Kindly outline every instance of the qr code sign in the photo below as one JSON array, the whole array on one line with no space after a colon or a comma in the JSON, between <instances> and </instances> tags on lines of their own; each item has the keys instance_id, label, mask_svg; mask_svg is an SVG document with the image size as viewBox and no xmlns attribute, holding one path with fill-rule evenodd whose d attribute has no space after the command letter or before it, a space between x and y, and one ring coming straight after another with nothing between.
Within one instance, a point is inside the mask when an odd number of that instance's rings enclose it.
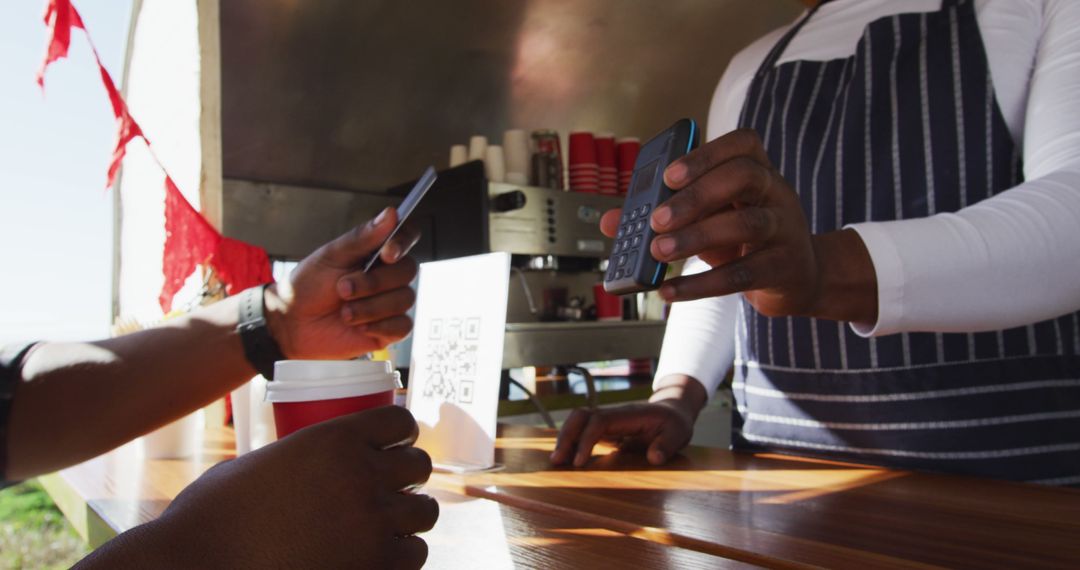
<instances>
[{"instance_id":1,"label":"qr code sign","mask_svg":"<svg viewBox=\"0 0 1080 570\"><path fill-rule=\"evenodd\" d=\"M477 366L480 341L481 317L453 318L432 320L428 329L427 346L423 371L427 381L422 390L424 397L430 398L434 397L450 403L468 404L473 402L474 387L477 377Z\"/></svg>"}]
</instances>

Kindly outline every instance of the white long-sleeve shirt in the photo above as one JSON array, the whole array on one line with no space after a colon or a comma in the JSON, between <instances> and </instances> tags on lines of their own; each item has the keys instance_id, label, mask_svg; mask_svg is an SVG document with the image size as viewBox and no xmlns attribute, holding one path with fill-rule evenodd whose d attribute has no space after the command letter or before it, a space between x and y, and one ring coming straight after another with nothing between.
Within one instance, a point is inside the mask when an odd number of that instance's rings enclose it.
<instances>
[{"instance_id":1,"label":"white long-sleeve shirt","mask_svg":"<svg viewBox=\"0 0 1080 570\"><path fill-rule=\"evenodd\" d=\"M877 323L851 323L854 330L862 336L878 336L901 332L972 332L1003 329L1040 321L1080 310L1080 0L975 0L978 21L987 51L995 93L1011 135L1023 151L1025 183L960 210L917 219L853 224L872 257L878 284L879 311ZM679 372L700 380L711 396L733 361L738 295L675 304L672 308L656 378ZM821 7L792 41L777 64L798 60L827 60L852 56L866 24L897 13L937 11L942 0L835 0ZM772 47L790 27L781 28L758 40L733 59L714 93L706 134L710 140L735 129L752 77ZM694 258L687 263L684 274L708 270L704 263Z\"/></svg>"}]
</instances>

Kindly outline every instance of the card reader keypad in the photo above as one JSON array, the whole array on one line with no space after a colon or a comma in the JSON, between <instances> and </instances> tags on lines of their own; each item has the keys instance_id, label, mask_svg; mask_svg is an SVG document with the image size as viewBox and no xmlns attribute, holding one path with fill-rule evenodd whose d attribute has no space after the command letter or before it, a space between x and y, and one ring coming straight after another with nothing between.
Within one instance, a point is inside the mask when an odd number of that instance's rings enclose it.
<instances>
[{"instance_id":1,"label":"card reader keypad","mask_svg":"<svg viewBox=\"0 0 1080 570\"><path fill-rule=\"evenodd\" d=\"M618 255L609 268L606 279L610 281L633 275L635 271L639 249L645 242L645 233L648 226L647 217L649 210L649 205L643 205L621 216L620 223L613 248L613 253Z\"/></svg>"}]
</instances>

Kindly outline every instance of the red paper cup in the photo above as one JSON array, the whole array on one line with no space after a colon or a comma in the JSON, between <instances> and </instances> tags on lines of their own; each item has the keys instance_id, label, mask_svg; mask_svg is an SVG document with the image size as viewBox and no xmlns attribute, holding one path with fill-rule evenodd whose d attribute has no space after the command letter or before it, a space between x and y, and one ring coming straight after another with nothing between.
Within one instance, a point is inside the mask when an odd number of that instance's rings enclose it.
<instances>
[{"instance_id":1,"label":"red paper cup","mask_svg":"<svg viewBox=\"0 0 1080 570\"><path fill-rule=\"evenodd\" d=\"M614 173L617 169L616 144L614 136L609 134L600 135L595 138L597 163L601 171L609 170Z\"/></svg>"},{"instance_id":2,"label":"red paper cup","mask_svg":"<svg viewBox=\"0 0 1080 570\"><path fill-rule=\"evenodd\" d=\"M267 383L266 399L273 404L277 436L281 438L306 427L344 415L394 404L394 390L400 387L399 375L388 361L312 361L294 360L290 361L280 361L275 364L275 380Z\"/></svg>"},{"instance_id":3,"label":"red paper cup","mask_svg":"<svg viewBox=\"0 0 1080 570\"><path fill-rule=\"evenodd\" d=\"M625 138L618 141L616 147L617 160L616 165L618 172L621 174L625 173L632 174L636 160L640 150L640 141L635 138Z\"/></svg>"},{"instance_id":4,"label":"red paper cup","mask_svg":"<svg viewBox=\"0 0 1080 570\"><path fill-rule=\"evenodd\" d=\"M571 169L574 165L585 164L597 164L597 151L593 134L589 132L583 132L579 131L570 133L568 144L568 163Z\"/></svg>"},{"instance_id":5,"label":"red paper cup","mask_svg":"<svg viewBox=\"0 0 1080 570\"><path fill-rule=\"evenodd\" d=\"M618 296L610 294L604 289L603 284L596 284L593 288L598 320L603 321L607 321L622 320L622 299Z\"/></svg>"}]
</instances>

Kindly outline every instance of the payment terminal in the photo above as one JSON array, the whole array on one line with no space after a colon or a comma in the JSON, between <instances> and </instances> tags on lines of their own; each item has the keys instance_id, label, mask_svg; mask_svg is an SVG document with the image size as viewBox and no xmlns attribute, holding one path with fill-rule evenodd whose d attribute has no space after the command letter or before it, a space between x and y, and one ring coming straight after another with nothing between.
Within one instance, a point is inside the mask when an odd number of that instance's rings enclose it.
<instances>
[{"instance_id":1,"label":"payment terminal","mask_svg":"<svg viewBox=\"0 0 1080 570\"><path fill-rule=\"evenodd\" d=\"M609 293L621 295L656 289L661 285L668 264L655 261L650 252L650 245L656 233L650 227L649 219L656 207L672 196L672 190L664 184L663 173L667 166L697 147L699 135L697 125L693 119L681 119L669 128L647 142L643 145L637 158L627 194L604 281L604 288Z\"/></svg>"}]
</instances>

